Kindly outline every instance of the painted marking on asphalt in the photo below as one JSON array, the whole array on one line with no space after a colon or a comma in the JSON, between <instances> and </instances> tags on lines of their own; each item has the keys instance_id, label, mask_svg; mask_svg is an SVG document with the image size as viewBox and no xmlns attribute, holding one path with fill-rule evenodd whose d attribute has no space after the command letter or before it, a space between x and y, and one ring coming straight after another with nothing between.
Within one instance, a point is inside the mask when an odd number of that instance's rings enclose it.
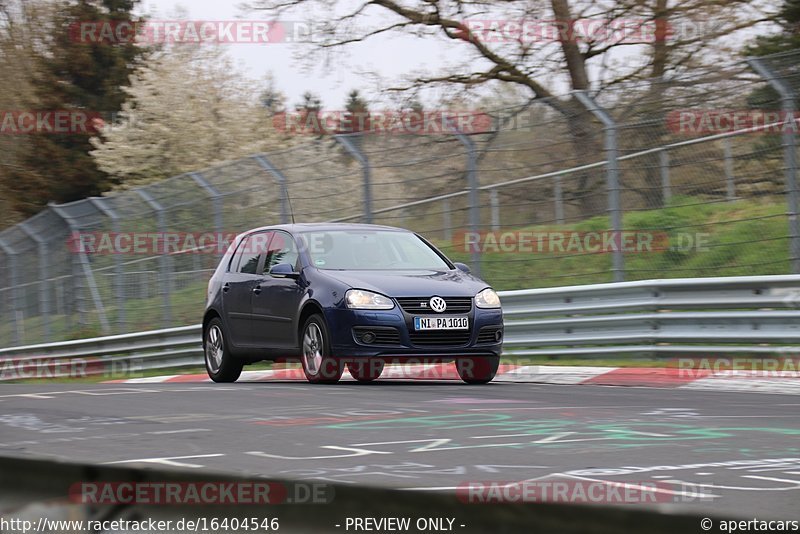
<instances>
[{"instance_id":1,"label":"painted marking on asphalt","mask_svg":"<svg viewBox=\"0 0 800 534\"><path fill-rule=\"evenodd\" d=\"M247 452L244 454L261 457L292 460L307 460L330 459L354 457L363 456L373 454L394 454L393 452L377 451L348 447L325 445L320 448L334 450L351 451L353 454L304 457L296 457L270 454L259 451L253 451Z\"/></svg>"},{"instance_id":2,"label":"painted marking on asphalt","mask_svg":"<svg viewBox=\"0 0 800 534\"><path fill-rule=\"evenodd\" d=\"M71 390L22 393L0 395L0 402L4 399L29 398L34 399L51 400L64 395L97 396L108 396L142 394L165 393L192 392L220 392L248 390L252 388L244 387L210 386L206 387L202 386L196 386L194 387L172 388L125 388L121 387L97 389L85 390Z\"/></svg>"},{"instance_id":3,"label":"painted marking on asphalt","mask_svg":"<svg viewBox=\"0 0 800 534\"><path fill-rule=\"evenodd\" d=\"M195 459L204 458L221 457L226 455L218 452L214 454L197 455L187 456L157 458L148 458L105 462L104 465L109 465L133 463L151 463L176 467L203 468L203 465L184 462L178 462L177 460Z\"/></svg>"},{"instance_id":4,"label":"painted marking on asphalt","mask_svg":"<svg viewBox=\"0 0 800 534\"><path fill-rule=\"evenodd\" d=\"M155 431L147 432L147 434L158 435L177 434L186 433L209 432L213 430L201 428L199 429L187 429L175 430L159 431Z\"/></svg>"},{"instance_id":5,"label":"painted marking on asphalt","mask_svg":"<svg viewBox=\"0 0 800 534\"><path fill-rule=\"evenodd\" d=\"M790 491L800 489L799 481L793 481L794 486L775 488L742 486L733 486L709 483L702 483L703 488L726 490L751 491L765 492L768 491ZM741 478L751 478L772 481L786 482L785 480L754 476L745 475ZM679 480L671 480L668 482L691 485L692 483Z\"/></svg>"}]
</instances>

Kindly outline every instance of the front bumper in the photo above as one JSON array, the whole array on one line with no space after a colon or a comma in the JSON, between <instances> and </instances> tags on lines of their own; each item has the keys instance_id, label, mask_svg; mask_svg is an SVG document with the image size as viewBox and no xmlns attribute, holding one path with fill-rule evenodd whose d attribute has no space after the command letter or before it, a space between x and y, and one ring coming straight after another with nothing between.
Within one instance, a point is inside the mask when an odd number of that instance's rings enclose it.
<instances>
[{"instance_id":1,"label":"front bumper","mask_svg":"<svg viewBox=\"0 0 800 534\"><path fill-rule=\"evenodd\" d=\"M501 309L480 309L474 306L468 314L469 331L430 331L425 333L415 332L413 322L415 315L396 305L392 310L380 311L341 309L327 309L325 314L334 355L338 357L376 357L396 359L418 358L433 361L455 356L499 356L502 348L503 322ZM378 333L374 342L366 344L363 340L363 332Z\"/></svg>"}]
</instances>

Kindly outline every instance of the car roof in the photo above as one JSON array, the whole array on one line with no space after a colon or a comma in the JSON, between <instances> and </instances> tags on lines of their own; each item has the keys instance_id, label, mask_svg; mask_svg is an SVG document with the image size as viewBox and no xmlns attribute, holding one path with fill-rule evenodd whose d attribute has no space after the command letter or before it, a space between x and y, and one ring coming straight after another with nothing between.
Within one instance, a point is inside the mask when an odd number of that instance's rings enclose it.
<instances>
[{"instance_id":1,"label":"car roof","mask_svg":"<svg viewBox=\"0 0 800 534\"><path fill-rule=\"evenodd\" d=\"M296 223L294 224L283 224L266 226L250 229L242 234L248 234L261 231L274 230L284 230L292 233L318 231L332 231L337 230L341 231L352 230L378 230L404 232L410 232L409 230L391 226L356 223Z\"/></svg>"}]
</instances>

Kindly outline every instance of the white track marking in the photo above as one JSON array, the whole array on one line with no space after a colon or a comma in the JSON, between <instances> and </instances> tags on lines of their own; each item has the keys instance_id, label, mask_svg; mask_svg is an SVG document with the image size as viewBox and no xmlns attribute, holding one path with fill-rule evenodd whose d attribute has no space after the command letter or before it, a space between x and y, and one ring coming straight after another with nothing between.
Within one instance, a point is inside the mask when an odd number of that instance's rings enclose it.
<instances>
[{"instance_id":1,"label":"white track marking","mask_svg":"<svg viewBox=\"0 0 800 534\"><path fill-rule=\"evenodd\" d=\"M155 458L148 458L105 462L104 465L112 465L132 463L151 463L176 467L203 468L203 465L176 461L177 460L219 457L220 457L226 454L216 453L214 454L197 455L187 456Z\"/></svg>"}]
</instances>

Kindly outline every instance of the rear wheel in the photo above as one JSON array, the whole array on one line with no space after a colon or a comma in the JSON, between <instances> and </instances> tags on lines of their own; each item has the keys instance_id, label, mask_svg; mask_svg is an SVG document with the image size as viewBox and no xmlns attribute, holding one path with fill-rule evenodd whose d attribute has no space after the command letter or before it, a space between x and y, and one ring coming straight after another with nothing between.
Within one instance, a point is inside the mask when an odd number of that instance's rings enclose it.
<instances>
[{"instance_id":1,"label":"rear wheel","mask_svg":"<svg viewBox=\"0 0 800 534\"><path fill-rule=\"evenodd\" d=\"M233 357L229 350L222 322L219 318L214 318L209 323L206 329L204 340L204 346L205 364L209 377L215 382L222 383L235 382L239 377L243 368L243 363Z\"/></svg>"},{"instance_id":2,"label":"rear wheel","mask_svg":"<svg viewBox=\"0 0 800 534\"><path fill-rule=\"evenodd\" d=\"M384 361L375 359L350 362L347 365L349 371L353 378L360 382L370 382L375 380L380 377L385 365Z\"/></svg>"},{"instance_id":3,"label":"rear wheel","mask_svg":"<svg viewBox=\"0 0 800 534\"><path fill-rule=\"evenodd\" d=\"M323 318L318 313L308 318L301 331L301 344L302 352L301 361L306 378L310 383L330 384L338 382L343 373L343 367L341 363L331 356L329 338Z\"/></svg>"},{"instance_id":4,"label":"rear wheel","mask_svg":"<svg viewBox=\"0 0 800 534\"><path fill-rule=\"evenodd\" d=\"M491 381L495 376L499 367L499 356L490 356L488 357L472 357L460 358L456 360L456 368L460 378L468 384L485 384Z\"/></svg>"}]
</instances>

